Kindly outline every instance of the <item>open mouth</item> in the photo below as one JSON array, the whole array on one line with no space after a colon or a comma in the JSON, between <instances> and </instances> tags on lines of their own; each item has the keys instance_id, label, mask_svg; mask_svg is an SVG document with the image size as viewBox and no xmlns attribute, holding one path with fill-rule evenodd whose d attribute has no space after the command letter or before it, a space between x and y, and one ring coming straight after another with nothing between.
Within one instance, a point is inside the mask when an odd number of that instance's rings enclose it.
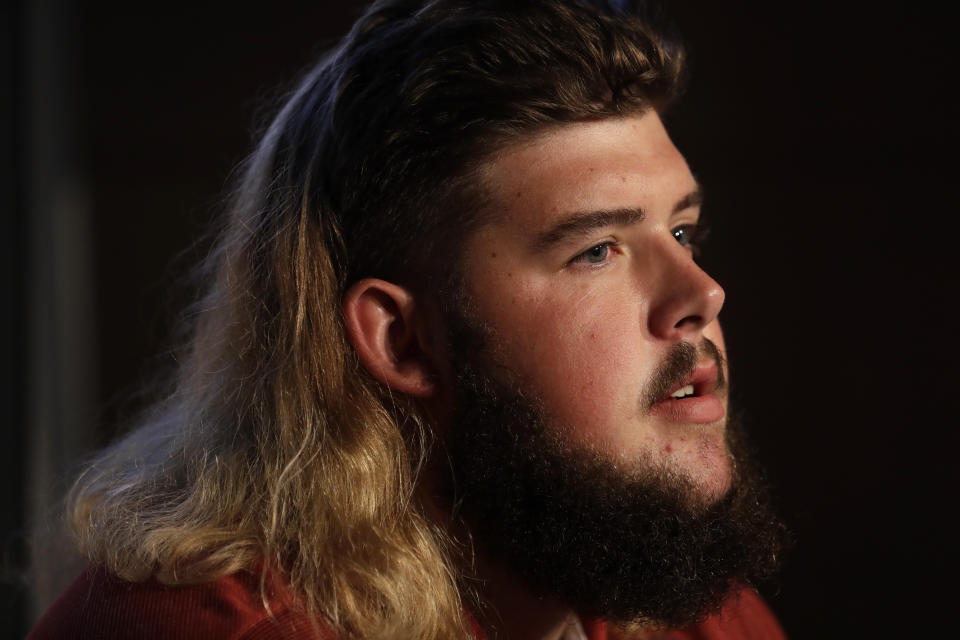
<instances>
[{"instance_id":1,"label":"open mouth","mask_svg":"<svg viewBox=\"0 0 960 640\"><path fill-rule=\"evenodd\" d=\"M718 369L715 361L704 365L696 367L693 372L677 383L671 390L660 399L658 403L670 400L680 400L698 397L710 394L714 391L717 385Z\"/></svg>"},{"instance_id":2,"label":"open mouth","mask_svg":"<svg viewBox=\"0 0 960 640\"><path fill-rule=\"evenodd\" d=\"M725 407L715 393L719 387L718 382L719 371L716 361L711 361L695 368L693 372L679 381L652 406L651 413L672 421L700 423L714 422L723 418L725 414Z\"/></svg>"}]
</instances>

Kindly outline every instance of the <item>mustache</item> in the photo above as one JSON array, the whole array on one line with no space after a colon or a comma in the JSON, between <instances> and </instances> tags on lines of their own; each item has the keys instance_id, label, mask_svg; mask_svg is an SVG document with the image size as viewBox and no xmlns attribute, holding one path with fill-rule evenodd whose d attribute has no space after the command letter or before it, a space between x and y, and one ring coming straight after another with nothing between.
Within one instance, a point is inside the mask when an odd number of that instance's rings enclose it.
<instances>
[{"instance_id":1,"label":"mustache","mask_svg":"<svg viewBox=\"0 0 960 640\"><path fill-rule=\"evenodd\" d=\"M718 375L715 390L719 392L726 389L725 360L723 355L715 343L705 337L699 347L687 341L680 342L672 347L664 361L656 370L642 397L643 406L648 411L659 401L672 390L681 384L683 380L692 374L698 361L703 358L715 361L717 365Z\"/></svg>"}]
</instances>

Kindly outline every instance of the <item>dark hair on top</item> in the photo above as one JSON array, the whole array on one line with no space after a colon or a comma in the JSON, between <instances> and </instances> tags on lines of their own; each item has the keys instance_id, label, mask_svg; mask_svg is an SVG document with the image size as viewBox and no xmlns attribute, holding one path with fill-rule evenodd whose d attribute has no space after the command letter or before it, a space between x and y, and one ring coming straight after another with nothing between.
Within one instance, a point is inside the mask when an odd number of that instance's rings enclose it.
<instances>
[{"instance_id":1,"label":"dark hair on top","mask_svg":"<svg viewBox=\"0 0 960 640\"><path fill-rule=\"evenodd\" d=\"M491 153L504 146L564 123L625 115L646 108L660 109L674 96L682 60L681 51L648 32L638 17L607 1L480 0L471 2L390 0L375 2L337 49L310 73L273 128L273 172L293 189L309 186L307 195L339 241L335 246L344 284L362 277L420 276L436 254L438 235L447 243L451 230L463 231L482 209L484 193L471 174Z\"/></svg>"},{"instance_id":2,"label":"dark hair on top","mask_svg":"<svg viewBox=\"0 0 960 640\"><path fill-rule=\"evenodd\" d=\"M564 123L621 116L665 105L674 93L683 55L656 36L635 14L600 0L386 0L375 2L338 46L309 71L273 120L245 167L212 251L198 273L206 291L187 315L190 326L167 391L140 419L135 429L97 457L73 487L70 516L79 544L92 561L131 581L153 576L166 583L198 582L257 567L280 573L300 602L344 638L449 638L468 633L461 600L470 571L416 498L416 474L427 454L431 429L412 406L385 393L360 366L345 335L340 307L345 288L361 277L382 277L414 288L431 281L430 270L455 266L456 241L481 219L487 195L476 174L493 152Z\"/></svg>"}]
</instances>

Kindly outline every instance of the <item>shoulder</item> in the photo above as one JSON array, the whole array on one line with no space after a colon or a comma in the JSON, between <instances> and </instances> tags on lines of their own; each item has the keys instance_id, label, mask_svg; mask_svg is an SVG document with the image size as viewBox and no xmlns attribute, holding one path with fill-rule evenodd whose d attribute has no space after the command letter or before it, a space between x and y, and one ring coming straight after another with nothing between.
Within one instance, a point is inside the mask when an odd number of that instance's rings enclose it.
<instances>
[{"instance_id":1,"label":"shoulder","mask_svg":"<svg viewBox=\"0 0 960 640\"><path fill-rule=\"evenodd\" d=\"M288 607L286 597L270 597L272 616L267 612L260 598L259 577L252 573L239 572L208 583L171 587L152 580L136 583L128 582L111 575L101 568L91 567L81 574L38 622L27 640L97 639L102 640L269 640L332 639L319 632L306 615Z\"/></svg>"},{"instance_id":2,"label":"shoulder","mask_svg":"<svg viewBox=\"0 0 960 640\"><path fill-rule=\"evenodd\" d=\"M757 592L749 588L743 588L730 596L719 613L709 616L704 622L669 637L678 640L785 640L786 635L773 613Z\"/></svg>"},{"instance_id":3,"label":"shoulder","mask_svg":"<svg viewBox=\"0 0 960 640\"><path fill-rule=\"evenodd\" d=\"M602 633L591 637L604 638L611 640L638 640L642 638L648 640L786 640L785 634L772 612L756 591L744 588L730 595L719 612L711 615L701 622L690 627L678 630L646 632L638 628L624 628L611 625L606 629L606 636Z\"/></svg>"}]
</instances>

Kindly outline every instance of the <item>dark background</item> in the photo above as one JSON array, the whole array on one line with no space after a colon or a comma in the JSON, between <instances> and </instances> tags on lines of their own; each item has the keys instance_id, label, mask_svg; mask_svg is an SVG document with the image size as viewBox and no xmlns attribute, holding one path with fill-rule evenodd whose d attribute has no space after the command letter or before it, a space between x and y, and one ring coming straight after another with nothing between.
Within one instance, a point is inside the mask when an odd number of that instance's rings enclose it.
<instances>
[{"instance_id":1,"label":"dark background","mask_svg":"<svg viewBox=\"0 0 960 640\"><path fill-rule=\"evenodd\" d=\"M705 189L713 234L704 261L727 292L724 322L738 397L776 489L777 504L797 538L780 579L765 592L791 637L923 637L946 629L957 596L954 512L958 486L955 297L956 172L955 37L951 21L916 4L862 2L830 3L704 2L674 0L666 9L689 45L692 75L687 93L667 123ZM47 258L37 238L34 147L44 147L71 167L80 184L86 228L66 236L83 240L79 260L87 269L79 305L86 319L89 415L99 429L78 448L102 443L130 406L124 399L147 371L144 363L161 352L177 298L169 292L204 247L191 245L216 210L228 175L252 145L250 135L264 104L352 23L359 10L354 2L274 2L256 11L241 4L165 4L155 15L131 3L61 1L46 30L28 28L36 16L26 1L9 3L2 13L2 166L4 326L3 397L8 419L2 456L5 577L0 608L16 638L29 626L28 592L15 581L29 561L24 541L38 517L25 488L34 467L32 418L45 400L37 391L35 353L48 343L45 326L32 314ZM38 82L36 60L51 52L57 83ZM68 465L52 471L57 487L71 474Z\"/></svg>"}]
</instances>

